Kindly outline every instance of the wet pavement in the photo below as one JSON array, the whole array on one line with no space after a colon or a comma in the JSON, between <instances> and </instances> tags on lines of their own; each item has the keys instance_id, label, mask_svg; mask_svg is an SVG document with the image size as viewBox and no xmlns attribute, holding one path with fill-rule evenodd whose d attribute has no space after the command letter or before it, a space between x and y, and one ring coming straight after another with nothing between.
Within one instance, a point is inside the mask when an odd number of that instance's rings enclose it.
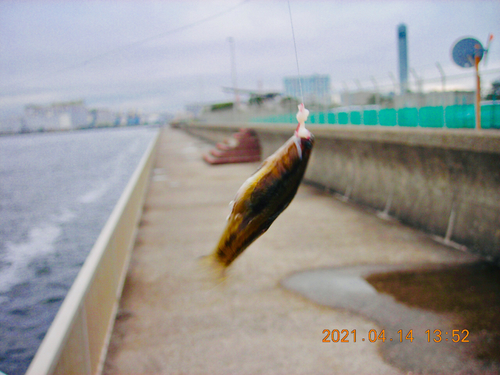
<instances>
[{"instance_id":1,"label":"wet pavement","mask_svg":"<svg viewBox=\"0 0 500 375\"><path fill-rule=\"evenodd\" d=\"M383 358L401 368L414 373L437 374L473 374L498 373L500 367L488 365L476 360L471 346L474 338L468 326L450 314L440 314L421 308L411 307L399 302L392 295L379 293L365 278L372 274L401 271L407 268L411 270L414 266L406 267L399 265L369 265L349 267L318 269L295 273L281 282L283 286L302 295L319 304L337 309L342 309L359 314L375 322L382 330L335 332L335 336L330 335L325 341L362 341L378 342ZM426 270L433 269L429 265Z\"/></svg>"},{"instance_id":2,"label":"wet pavement","mask_svg":"<svg viewBox=\"0 0 500 375\"><path fill-rule=\"evenodd\" d=\"M391 220L383 220L368 210L339 200L311 186L302 185L293 201L266 233L247 249L232 265L224 282L219 282L200 263L200 257L212 251L223 231L231 200L240 186L260 163L210 166L202 161L202 153L212 146L179 130L166 128L162 132L155 168L137 238L105 367L106 374L158 373L173 374L342 374L466 373L480 373L478 368L459 347L443 343L429 344L425 333L427 329L449 329L449 317L397 304L392 297L379 294L359 276L391 267L410 267L476 261L476 256L443 246L424 234ZM323 342L326 330L348 330L350 342ZM370 331L380 333L384 328L387 340L370 342ZM411 328L414 338L412 342L404 338ZM399 329L405 334L399 341ZM352 330L357 333L354 343Z\"/></svg>"}]
</instances>

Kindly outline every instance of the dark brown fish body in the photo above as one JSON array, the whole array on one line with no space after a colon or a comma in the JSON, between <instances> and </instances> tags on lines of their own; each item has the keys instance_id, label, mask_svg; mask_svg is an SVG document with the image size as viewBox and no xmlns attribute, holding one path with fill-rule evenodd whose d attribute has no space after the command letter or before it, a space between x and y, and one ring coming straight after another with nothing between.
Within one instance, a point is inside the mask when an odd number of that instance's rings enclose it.
<instances>
[{"instance_id":1,"label":"dark brown fish body","mask_svg":"<svg viewBox=\"0 0 500 375\"><path fill-rule=\"evenodd\" d=\"M259 169L240 187L235 198L231 212L228 218L226 227L212 256L215 263L226 269L251 243L265 232L279 215L289 204L295 195L305 172L314 142L314 137L309 131L306 137L302 132L300 138L297 132L278 150L263 162Z\"/></svg>"}]
</instances>

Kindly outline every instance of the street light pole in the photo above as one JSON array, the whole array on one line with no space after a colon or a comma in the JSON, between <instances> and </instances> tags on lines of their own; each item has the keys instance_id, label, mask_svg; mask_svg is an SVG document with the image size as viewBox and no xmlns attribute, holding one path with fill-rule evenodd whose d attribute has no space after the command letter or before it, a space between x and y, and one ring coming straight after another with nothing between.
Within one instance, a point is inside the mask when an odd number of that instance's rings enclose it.
<instances>
[{"instance_id":1,"label":"street light pole","mask_svg":"<svg viewBox=\"0 0 500 375\"><path fill-rule=\"evenodd\" d=\"M444 94L445 90L446 79L444 71L440 63L438 62L436 62L436 66L438 69L440 73L442 82L442 91Z\"/></svg>"},{"instance_id":2,"label":"street light pole","mask_svg":"<svg viewBox=\"0 0 500 375\"><path fill-rule=\"evenodd\" d=\"M379 99L380 93L379 89L378 84L374 76L371 76L371 79L374 85L375 91L375 105L379 105Z\"/></svg>"},{"instance_id":3,"label":"street light pole","mask_svg":"<svg viewBox=\"0 0 500 375\"><path fill-rule=\"evenodd\" d=\"M347 106L350 107L350 96L349 89L346 82L344 81L342 81L342 85L344 89L347 102Z\"/></svg>"},{"instance_id":4,"label":"street light pole","mask_svg":"<svg viewBox=\"0 0 500 375\"><path fill-rule=\"evenodd\" d=\"M230 37L228 37L228 41L230 45L231 59L231 69L232 83L235 97L234 108L232 109L237 110L239 107L239 96L237 86L237 76L236 72L235 53L235 47L234 38Z\"/></svg>"}]
</instances>

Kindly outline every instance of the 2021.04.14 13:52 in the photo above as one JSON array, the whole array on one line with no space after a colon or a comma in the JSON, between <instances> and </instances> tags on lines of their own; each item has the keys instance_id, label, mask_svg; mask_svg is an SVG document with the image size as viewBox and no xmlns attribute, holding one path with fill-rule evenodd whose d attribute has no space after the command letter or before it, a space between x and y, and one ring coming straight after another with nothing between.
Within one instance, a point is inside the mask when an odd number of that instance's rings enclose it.
<instances>
[{"instance_id":1,"label":"2021.04.14 13:52","mask_svg":"<svg viewBox=\"0 0 500 375\"><path fill-rule=\"evenodd\" d=\"M467 338L470 332L466 329L456 329L449 332L447 331L444 332L438 329L432 331L429 329L425 331L427 342L431 342L451 341L456 343L461 342L466 343L470 342ZM403 342L403 340L413 342L414 339L413 334L413 330L409 330L406 334L403 330L398 330L394 339L391 337L386 337L386 333L384 329L379 332L373 329L368 332L367 338L363 337L362 336L361 341L365 341L366 339L370 342L380 341L385 342L386 340ZM321 332L325 335L322 342L331 342L335 343L339 342L344 343L353 342L355 343L357 339L356 331L355 329L350 331L346 329L339 330L335 329L331 330L325 329Z\"/></svg>"}]
</instances>

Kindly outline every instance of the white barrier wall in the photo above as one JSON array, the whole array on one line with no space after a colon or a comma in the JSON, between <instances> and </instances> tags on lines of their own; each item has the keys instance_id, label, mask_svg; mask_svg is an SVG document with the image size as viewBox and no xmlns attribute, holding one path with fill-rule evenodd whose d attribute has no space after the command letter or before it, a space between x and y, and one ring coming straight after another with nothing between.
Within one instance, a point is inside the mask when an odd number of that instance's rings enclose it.
<instances>
[{"instance_id":1,"label":"white barrier wall","mask_svg":"<svg viewBox=\"0 0 500 375\"><path fill-rule=\"evenodd\" d=\"M26 375L57 374L101 374L117 310L135 239L138 222L141 216L146 191L149 183L151 170L153 166L159 133L148 147L98 238L64 301L27 371Z\"/></svg>"}]
</instances>

